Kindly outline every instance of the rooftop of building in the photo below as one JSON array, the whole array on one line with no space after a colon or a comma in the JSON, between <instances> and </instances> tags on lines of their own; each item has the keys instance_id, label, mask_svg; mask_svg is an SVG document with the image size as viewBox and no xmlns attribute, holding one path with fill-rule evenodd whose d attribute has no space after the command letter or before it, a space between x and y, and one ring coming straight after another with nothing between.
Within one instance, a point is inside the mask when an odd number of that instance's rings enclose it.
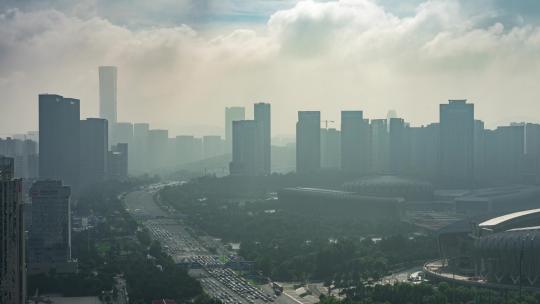
<instances>
[{"instance_id":1,"label":"rooftop of building","mask_svg":"<svg viewBox=\"0 0 540 304\"><path fill-rule=\"evenodd\" d=\"M365 201L390 202L402 203L406 201L400 197L384 197L368 196L346 191L339 190L318 188L302 187L294 187L292 188L285 188L280 191L282 193L284 192L305 194L312 195L323 196L336 197L340 197L356 199Z\"/></svg>"},{"instance_id":2,"label":"rooftop of building","mask_svg":"<svg viewBox=\"0 0 540 304\"><path fill-rule=\"evenodd\" d=\"M407 178L391 175L384 175L380 176L374 176L365 178L345 184L348 186L423 186L432 187L431 183L423 181Z\"/></svg>"},{"instance_id":3,"label":"rooftop of building","mask_svg":"<svg viewBox=\"0 0 540 304\"><path fill-rule=\"evenodd\" d=\"M514 199L531 197L536 196L540 196L540 187L536 186L522 185L511 185L509 186L500 187L492 188L487 188L472 190L459 197L456 197L456 201L490 201L498 199Z\"/></svg>"},{"instance_id":4,"label":"rooftop of building","mask_svg":"<svg viewBox=\"0 0 540 304\"><path fill-rule=\"evenodd\" d=\"M478 226L484 229L495 229L502 226L506 226L514 223L514 224L518 225L522 221L530 219L536 219L540 220L540 209L532 209L530 210L520 211L504 215L490 219L480 223Z\"/></svg>"}]
</instances>

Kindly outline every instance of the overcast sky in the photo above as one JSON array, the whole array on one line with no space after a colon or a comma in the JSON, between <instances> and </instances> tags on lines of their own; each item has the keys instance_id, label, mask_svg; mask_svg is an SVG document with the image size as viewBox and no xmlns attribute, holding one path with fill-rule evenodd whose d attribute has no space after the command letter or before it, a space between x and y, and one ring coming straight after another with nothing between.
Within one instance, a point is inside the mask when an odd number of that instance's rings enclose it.
<instances>
[{"instance_id":1,"label":"overcast sky","mask_svg":"<svg viewBox=\"0 0 540 304\"><path fill-rule=\"evenodd\" d=\"M340 110L363 109L367 118L383 118L391 108L413 125L420 125L438 120L438 105L448 99L465 98L475 103L476 116L490 127L515 121L540 122L540 1L470 0L431 1L377 0L304 1L282 0L88 0L82 1L0 0L0 136L37 129L37 97L39 93L54 93L81 99L81 117L96 117L98 112L98 65L117 65L119 70L118 113L119 121L148 122L154 127L171 129L171 135L212 133L221 135L225 106L246 106L250 117L253 102L265 101L272 104L273 134L293 134L297 110L321 110L323 119L338 120Z\"/></svg>"}]
</instances>

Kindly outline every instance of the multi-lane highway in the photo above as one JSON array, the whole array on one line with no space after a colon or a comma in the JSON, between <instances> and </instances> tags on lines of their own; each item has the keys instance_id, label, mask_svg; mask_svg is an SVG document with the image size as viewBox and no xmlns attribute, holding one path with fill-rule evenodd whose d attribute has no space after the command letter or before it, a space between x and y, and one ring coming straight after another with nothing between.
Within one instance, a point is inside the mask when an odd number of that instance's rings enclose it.
<instances>
[{"instance_id":1,"label":"multi-lane highway","mask_svg":"<svg viewBox=\"0 0 540 304\"><path fill-rule=\"evenodd\" d=\"M198 279L206 293L226 304L263 304L267 303L288 304L297 304L299 303L284 295L277 297L270 291L264 291L253 285L225 265L222 257L210 253L204 246L205 242L200 241L182 221L160 208L155 202L153 197L160 185L154 185L144 189L126 194L124 198L124 205L126 209L132 216L140 221L150 232L152 238L159 241L168 254L178 263L198 263L202 268L190 271L191 275Z\"/></svg>"}]
</instances>

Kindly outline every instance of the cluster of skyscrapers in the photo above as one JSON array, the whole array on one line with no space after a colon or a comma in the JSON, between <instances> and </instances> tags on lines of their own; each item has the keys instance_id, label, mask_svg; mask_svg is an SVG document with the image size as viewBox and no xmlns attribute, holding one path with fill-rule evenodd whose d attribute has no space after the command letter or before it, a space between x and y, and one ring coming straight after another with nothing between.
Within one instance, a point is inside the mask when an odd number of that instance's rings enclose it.
<instances>
[{"instance_id":1,"label":"cluster of skyscrapers","mask_svg":"<svg viewBox=\"0 0 540 304\"><path fill-rule=\"evenodd\" d=\"M267 175L271 173L271 106L267 103L256 103L254 106L254 120L244 120L244 117L231 115L232 109L242 109L243 114L243 108L230 108L226 109L226 129L232 129L232 160L230 164L230 175Z\"/></svg>"},{"instance_id":2,"label":"cluster of skyscrapers","mask_svg":"<svg viewBox=\"0 0 540 304\"><path fill-rule=\"evenodd\" d=\"M53 94L39 94L39 131L15 138L0 139L0 214L2 221L0 227L0 303L20 303L25 294L24 285L25 272L44 273L54 270L58 272L74 272L77 266L71 256L71 196L92 185L108 179L125 179L129 172L136 174L156 171L214 158L224 158L229 164L229 174L239 176L258 176L272 174L271 105L267 103L254 103L253 119L247 120L244 107L229 107L225 109L225 137L210 135L200 137L180 135L170 139L168 130L150 128L148 123L117 122L117 67L99 67L100 118L80 118L80 100ZM540 124L516 123L491 130L485 129L483 122L474 118L474 105L464 100L451 100L446 104L440 104L440 122L414 128L403 119L391 115L384 119L366 119L361 111L341 111L341 129L328 128L329 121L322 120L320 111L299 111L296 126L296 171L299 175L324 174L325 170L338 170L354 176L381 175L398 175L428 180L447 188L473 188L479 186L540 181ZM32 204L23 204L25 196Z\"/></svg>"},{"instance_id":3,"label":"cluster of skyscrapers","mask_svg":"<svg viewBox=\"0 0 540 304\"><path fill-rule=\"evenodd\" d=\"M412 127L401 118L393 117L369 120L363 117L362 111L342 111L341 116L341 130L321 128L320 111L299 111L296 131L296 173L307 174L318 172L322 169L338 169L360 175L388 174L420 178L433 181L442 186L453 188L471 188L481 185L495 185L509 183L537 182L540 175L540 125L529 123L514 123L508 126L501 126L493 130L485 129L483 122L474 118L474 105L464 100L450 100L448 104L440 104L440 122L418 127Z\"/></svg>"}]
</instances>

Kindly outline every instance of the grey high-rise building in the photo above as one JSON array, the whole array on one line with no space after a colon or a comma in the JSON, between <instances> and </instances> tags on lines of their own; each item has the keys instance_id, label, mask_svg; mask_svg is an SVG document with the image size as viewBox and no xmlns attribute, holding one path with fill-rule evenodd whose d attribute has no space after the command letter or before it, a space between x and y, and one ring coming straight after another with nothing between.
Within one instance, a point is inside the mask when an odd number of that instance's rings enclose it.
<instances>
[{"instance_id":1,"label":"grey high-rise building","mask_svg":"<svg viewBox=\"0 0 540 304\"><path fill-rule=\"evenodd\" d=\"M486 154L486 131L484 126L484 122L480 120L474 120L474 153L474 161L473 159L474 167L474 177L475 181L482 180L486 178L487 171Z\"/></svg>"},{"instance_id":2,"label":"grey high-rise building","mask_svg":"<svg viewBox=\"0 0 540 304\"><path fill-rule=\"evenodd\" d=\"M13 158L15 162L15 169L14 173L16 178L33 179L38 178L38 165L37 142L29 139L15 139L8 137L5 139L0 138L0 155Z\"/></svg>"},{"instance_id":3,"label":"grey high-rise building","mask_svg":"<svg viewBox=\"0 0 540 304\"><path fill-rule=\"evenodd\" d=\"M454 188L468 188L473 187L474 175L474 105L463 100L449 100L449 104L440 104L440 178L444 185Z\"/></svg>"},{"instance_id":4,"label":"grey high-rise building","mask_svg":"<svg viewBox=\"0 0 540 304\"><path fill-rule=\"evenodd\" d=\"M371 121L371 151L372 165L371 169L373 173L379 174L383 174L388 173L389 169L389 136L387 123L387 119L375 119Z\"/></svg>"},{"instance_id":5,"label":"grey high-rise building","mask_svg":"<svg viewBox=\"0 0 540 304\"><path fill-rule=\"evenodd\" d=\"M341 137L343 133L333 127L328 129L321 129L321 167L327 169L337 169L341 168L342 160L342 148Z\"/></svg>"},{"instance_id":6,"label":"grey high-rise building","mask_svg":"<svg viewBox=\"0 0 540 304\"><path fill-rule=\"evenodd\" d=\"M194 136L185 135L181 135L176 137L176 143L175 154L179 164L185 164L193 162L199 160L201 156L200 153L201 148L200 144Z\"/></svg>"},{"instance_id":7,"label":"grey high-rise building","mask_svg":"<svg viewBox=\"0 0 540 304\"><path fill-rule=\"evenodd\" d=\"M341 168L346 171L350 171L363 174L367 174L370 170L371 156L371 132L369 122L364 120L362 111L341 111Z\"/></svg>"},{"instance_id":8,"label":"grey high-rise building","mask_svg":"<svg viewBox=\"0 0 540 304\"><path fill-rule=\"evenodd\" d=\"M133 126L133 143L132 147L127 147L130 151L130 158L129 162L133 165L129 166L131 171L141 173L146 172L147 168L148 160L148 140L149 124L145 123L135 123Z\"/></svg>"},{"instance_id":9,"label":"grey high-rise building","mask_svg":"<svg viewBox=\"0 0 540 304\"><path fill-rule=\"evenodd\" d=\"M520 125L512 126L501 126L494 130L486 130L486 151L487 171L485 175L491 182L499 183L512 183L521 182L520 178L523 171L522 164L524 159L525 151L524 126Z\"/></svg>"},{"instance_id":10,"label":"grey high-rise building","mask_svg":"<svg viewBox=\"0 0 540 304\"><path fill-rule=\"evenodd\" d=\"M215 157L223 154L224 150L224 142L220 136L214 135L206 135L208 136L203 136L203 154L205 159Z\"/></svg>"},{"instance_id":11,"label":"grey high-rise building","mask_svg":"<svg viewBox=\"0 0 540 304\"><path fill-rule=\"evenodd\" d=\"M50 179L63 180L61 181L77 190L80 173L79 171L80 157L80 104L78 99L64 98L58 95L42 94L39 97L39 151L40 155L39 168L39 175L41 179Z\"/></svg>"},{"instance_id":12,"label":"grey high-rise building","mask_svg":"<svg viewBox=\"0 0 540 304\"><path fill-rule=\"evenodd\" d=\"M264 174L260 165L261 161L260 140L260 124L256 121L250 120L233 121L233 157L229 167L231 175L243 175L252 176Z\"/></svg>"},{"instance_id":13,"label":"grey high-rise building","mask_svg":"<svg viewBox=\"0 0 540 304\"><path fill-rule=\"evenodd\" d=\"M133 141L134 132L134 128L132 123L126 122L119 122L114 125L112 135L113 133L112 145L120 143L125 143L131 146Z\"/></svg>"},{"instance_id":14,"label":"grey high-rise building","mask_svg":"<svg viewBox=\"0 0 540 304\"><path fill-rule=\"evenodd\" d=\"M312 173L320 169L321 162L320 139L320 111L298 111L298 121L296 125L296 171L300 174Z\"/></svg>"},{"instance_id":15,"label":"grey high-rise building","mask_svg":"<svg viewBox=\"0 0 540 304\"><path fill-rule=\"evenodd\" d=\"M25 298L26 294L25 290L26 286L25 245L24 212L23 203L22 179L14 179L14 159L0 156L0 303L7 304L13 304L26 303Z\"/></svg>"},{"instance_id":16,"label":"grey high-rise building","mask_svg":"<svg viewBox=\"0 0 540 304\"><path fill-rule=\"evenodd\" d=\"M64 186L61 181L47 180L45 181L38 181L33 184L30 190L30 195L32 202L32 224L30 229L28 259L29 263L28 268L28 272L32 274L43 273L48 273L53 270L58 273L71 273L76 271L76 265L71 258L71 211L70 202L71 190L69 186Z\"/></svg>"},{"instance_id":17,"label":"grey high-rise building","mask_svg":"<svg viewBox=\"0 0 540 304\"><path fill-rule=\"evenodd\" d=\"M114 66L99 66L99 88L100 108L99 106L100 114L100 118L107 119L109 123L109 125L114 126L117 121L117 68Z\"/></svg>"},{"instance_id":18,"label":"grey high-rise building","mask_svg":"<svg viewBox=\"0 0 540 304\"><path fill-rule=\"evenodd\" d=\"M225 153L232 153L232 125L233 121L245 120L245 107L225 107L225 144L226 148Z\"/></svg>"},{"instance_id":19,"label":"grey high-rise building","mask_svg":"<svg viewBox=\"0 0 540 304\"><path fill-rule=\"evenodd\" d=\"M162 168L166 166L167 153L168 145L168 130L153 129L148 131L148 152L149 170L154 170Z\"/></svg>"},{"instance_id":20,"label":"grey high-rise building","mask_svg":"<svg viewBox=\"0 0 540 304\"><path fill-rule=\"evenodd\" d=\"M102 181L106 178L107 170L108 146L108 124L107 120L98 118L89 118L80 122L80 150L81 154L80 165L80 169L81 175L80 180L82 186L88 186Z\"/></svg>"},{"instance_id":21,"label":"grey high-rise building","mask_svg":"<svg viewBox=\"0 0 540 304\"><path fill-rule=\"evenodd\" d=\"M108 120L109 130L108 136L110 146L114 141L114 128L116 127L117 119L117 68L114 66L99 66L99 101L100 99L99 108L100 118Z\"/></svg>"},{"instance_id":22,"label":"grey high-rise building","mask_svg":"<svg viewBox=\"0 0 540 304\"><path fill-rule=\"evenodd\" d=\"M261 161L262 173L266 175L271 174L271 105L268 103L256 103L254 106L254 119L258 124L259 134L258 138L259 148L261 156Z\"/></svg>"},{"instance_id":23,"label":"grey high-rise building","mask_svg":"<svg viewBox=\"0 0 540 304\"><path fill-rule=\"evenodd\" d=\"M525 147L524 164L523 166L529 180L532 180L537 183L540 181L540 124L527 123L525 126Z\"/></svg>"},{"instance_id":24,"label":"grey high-rise building","mask_svg":"<svg viewBox=\"0 0 540 304\"><path fill-rule=\"evenodd\" d=\"M108 174L109 178L117 180L122 180L128 177L128 167L129 159L128 144L124 143L118 143L118 144L111 146L111 151L107 154L109 155L108 160Z\"/></svg>"},{"instance_id":25,"label":"grey high-rise building","mask_svg":"<svg viewBox=\"0 0 540 304\"><path fill-rule=\"evenodd\" d=\"M402 118L389 118L389 168L391 173L397 175L401 175L405 174L408 167L409 153L409 144L407 130L407 126L405 122Z\"/></svg>"},{"instance_id":26,"label":"grey high-rise building","mask_svg":"<svg viewBox=\"0 0 540 304\"><path fill-rule=\"evenodd\" d=\"M419 177L430 180L435 179L438 173L439 157L439 125L436 123L432 123L427 126L415 127L409 127L410 139L410 157L408 162L410 165L407 172L408 173L413 176Z\"/></svg>"}]
</instances>

